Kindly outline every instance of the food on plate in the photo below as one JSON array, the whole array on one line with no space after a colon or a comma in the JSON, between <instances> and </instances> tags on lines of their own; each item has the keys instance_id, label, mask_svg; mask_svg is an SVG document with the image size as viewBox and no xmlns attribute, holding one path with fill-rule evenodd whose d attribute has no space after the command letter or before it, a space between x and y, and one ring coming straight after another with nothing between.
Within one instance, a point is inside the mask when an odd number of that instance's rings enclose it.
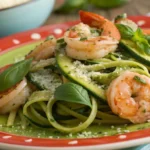
<instances>
[{"instance_id":1,"label":"food on plate","mask_svg":"<svg viewBox=\"0 0 150 150\"><path fill-rule=\"evenodd\" d=\"M129 120L134 123L139 123L146 122L150 117L149 113L150 107L149 90L150 92L150 78L144 75L139 74L134 72L126 71L119 76L119 77L114 80L111 83L107 91L107 97L109 105L114 113L119 115L121 117Z\"/></svg>"},{"instance_id":2,"label":"food on plate","mask_svg":"<svg viewBox=\"0 0 150 150\"><path fill-rule=\"evenodd\" d=\"M56 38L52 36L50 40L49 39L45 41L39 45L25 57L27 58L25 59L32 58L37 61L44 59L47 59L53 56L54 56L55 49L56 43Z\"/></svg>"},{"instance_id":3,"label":"food on plate","mask_svg":"<svg viewBox=\"0 0 150 150\"><path fill-rule=\"evenodd\" d=\"M128 19L126 15L120 15L115 18L114 23L101 16L90 12L80 11L80 16L81 22L71 27L65 32L63 36L57 39L51 35L28 54L26 56L24 60L3 68L0 71L0 114L5 118L6 122L2 126L19 126L24 129L30 127L41 129L51 129L63 134L70 134L70 138L74 134L80 134L80 132L84 132L93 126L100 128L105 127L102 125L111 126L118 125L122 126L125 124L131 126L134 124L142 124L148 122L150 118L150 100L149 96L150 86L150 76L149 72L150 68L150 46L148 36L132 21Z\"/></svg>"}]
</instances>

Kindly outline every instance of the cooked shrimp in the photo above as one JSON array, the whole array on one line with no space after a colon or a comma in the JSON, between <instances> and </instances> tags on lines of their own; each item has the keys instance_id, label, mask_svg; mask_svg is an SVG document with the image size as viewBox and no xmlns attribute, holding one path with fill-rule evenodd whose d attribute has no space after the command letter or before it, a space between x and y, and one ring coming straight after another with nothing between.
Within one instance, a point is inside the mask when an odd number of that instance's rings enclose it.
<instances>
[{"instance_id":1,"label":"cooked shrimp","mask_svg":"<svg viewBox=\"0 0 150 150\"><path fill-rule=\"evenodd\" d=\"M97 14L96 14L89 12L81 11L79 12L81 21L85 24L89 25L91 27L95 27L102 30L102 31L101 35L104 36L108 36L113 38L119 41L121 38L120 33L116 27L114 23L101 16Z\"/></svg>"},{"instance_id":2,"label":"cooked shrimp","mask_svg":"<svg viewBox=\"0 0 150 150\"><path fill-rule=\"evenodd\" d=\"M44 59L47 59L53 56L55 51L56 41L57 40L53 37L50 39L45 41L39 45L25 57L28 59L28 58L32 58L37 61Z\"/></svg>"},{"instance_id":3,"label":"cooked shrimp","mask_svg":"<svg viewBox=\"0 0 150 150\"><path fill-rule=\"evenodd\" d=\"M25 78L24 80L23 80L19 83L17 84L15 88L11 89L8 91L4 93L1 93L0 98L1 96L0 101L0 114L4 114L9 112L17 108L21 105L24 104L28 97L29 97L30 93L30 89L27 85L27 82Z\"/></svg>"},{"instance_id":4,"label":"cooked shrimp","mask_svg":"<svg viewBox=\"0 0 150 150\"><path fill-rule=\"evenodd\" d=\"M134 72L126 71L123 73L111 83L107 91L107 95L108 103L111 108L113 112L121 117L129 120L134 123L143 123L150 119L150 95L149 97L150 90L150 78L147 77L147 76L136 73Z\"/></svg>"},{"instance_id":5,"label":"cooked shrimp","mask_svg":"<svg viewBox=\"0 0 150 150\"><path fill-rule=\"evenodd\" d=\"M143 29L144 34L149 35L150 35L150 29Z\"/></svg>"},{"instance_id":6,"label":"cooked shrimp","mask_svg":"<svg viewBox=\"0 0 150 150\"><path fill-rule=\"evenodd\" d=\"M94 28L92 28L85 24L81 23L77 25L76 25L64 34L64 39L67 44L66 48L66 52L68 56L73 58L76 59L83 60L90 59L94 59L103 57L109 53L114 51L117 49L117 45L119 42L119 41L109 36L102 36L101 34L101 30Z\"/></svg>"}]
</instances>

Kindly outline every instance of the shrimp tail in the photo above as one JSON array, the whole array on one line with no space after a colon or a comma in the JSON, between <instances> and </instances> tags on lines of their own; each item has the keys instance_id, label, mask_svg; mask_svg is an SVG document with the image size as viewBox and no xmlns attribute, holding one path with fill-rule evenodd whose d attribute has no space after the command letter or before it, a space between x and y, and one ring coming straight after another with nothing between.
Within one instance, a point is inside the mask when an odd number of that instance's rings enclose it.
<instances>
[{"instance_id":1,"label":"shrimp tail","mask_svg":"<svg viewBox=\"0 0 150 150\"><path fill-rule=\"evenodd\" d=\"M80 10L79 12L80 18L83 23L87 24L92 27L100 27L104 22L105 18L97 14L90 12L88 12Z\"/></svg>"},{"instance_id":2,"label":"shrimp tail","mask_svg":"<svg viewBox=\"0 0 150 150\"><path fill-rule=\"evenodd\" d=\"M120 33L116 26L110 21L103 17L97 14L93 13L80 10L79 13L81 22L85 23L83 24L88 24L89 26L98 28L102 30L102 36L109 36L118 40L122 39L121 38Z\"/></svg>"}]
</instances>

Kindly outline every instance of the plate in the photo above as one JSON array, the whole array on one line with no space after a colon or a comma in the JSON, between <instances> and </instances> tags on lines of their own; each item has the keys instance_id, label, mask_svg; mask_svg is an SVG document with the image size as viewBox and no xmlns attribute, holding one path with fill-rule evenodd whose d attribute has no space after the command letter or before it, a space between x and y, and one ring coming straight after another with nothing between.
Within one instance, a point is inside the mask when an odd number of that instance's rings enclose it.
<instances>
[{"instance_id":1,"label":"plate","mask_svg":"<svg viewBox=\"0 0 150 150\"><path fill-rule=\"evenodd\" d=\"M103 150L127 148L129 147L150 143L150 129L144 129L146 130L142 130L128 133L111 136L106 136L97 138L77 139L54 139L38 138L34 138L22 136L15 135L4 132L0 132L0 148L2 149L21 150L37 149L35 150L70 150L68 149L75 150ZM67 29L71 26L74 25L80 21L74 21L76 22L72 22L54 25L46 26L36 29L25 32L20 33L6 37L0 40L0 53L1 57L0 62L1 67L5 65L9 64L15 61L17 61L17 58L21 58L21 56L24 56L28 51L28 50L32 48L38 43L46 37L52 34L57 37L61 37L66 29ZM131 16L130 18L143 28L150 28L150 18L145 16ZM27 50L25 53L21 53L22 47L27 48ZM15 54L19 55L14 58L10 57ZM3 54L7 53L7 57Z\"/></svg>"}]
</instances>

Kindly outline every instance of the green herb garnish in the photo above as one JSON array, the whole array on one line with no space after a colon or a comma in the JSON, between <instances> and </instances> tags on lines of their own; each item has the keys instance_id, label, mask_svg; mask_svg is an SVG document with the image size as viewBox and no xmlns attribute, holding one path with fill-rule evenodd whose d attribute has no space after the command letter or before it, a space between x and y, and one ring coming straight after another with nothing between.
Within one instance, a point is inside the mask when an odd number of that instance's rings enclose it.
<instances>
[{"instance_id":1,"label":"green herb garnish","mask_svg":"<svg viewBox=\"0 0 150 150\"><path fill-rule=\"evenodd\" d=\"M117 27L121 35L121 37L125 39L132 38L134 34L134 30L133 32L132 28L129 27L129 26L121 24L116 24Z\"/></svg>"},{"instance_id":2,"label":"green herb garnish","mask_svg":"<svg viewBox=\"0 0 150 150\"><path fill-rule=\"evenodd\" d=\"M150 35L145 35L146 40L149 42L150 45Z\"/></svg>"},{"instance_id":3,"label":"green herb garnish","mask_svg":"<svg viewBox=\"0 0 150 150\"><path fill-rule=\"evenodd\" d=\"M146 81L138 76L134 76L134 78L133 79L140 83L145 84L146 84Z\"/></svg>"},{"instance_id":4,"label":"green herb garnish","mask_svg":"<svg viewBox=\"0 0 150 150\"><path fill-rule=\"evenodd\" d=\"M87 91L81 86L80 85L69 82L64 84L63 84L57 88L56 89L55 93L54 94L55 99L58 100L70 102L78 103L86 105L90 107L91 107L91 104L89 96Z\"/></svg>"},{"instance_id":5,"label":"green herb garnish","mask_svg":"<svg viewBox=\"0 0 150 150\"><path fill-rule=\"evenodd\" d=\"M64 41L65 43L64 38L61 38L57 40L57 43L64 43Z\"/></svg>"},{"instance_id":6,"label":"green herb garnish","mask_svg":"<svg viewBox=\"0 0 150 150\"><path fill-rule=\"evenodd\" d=\"M29 71L30 69L31 64L32 60L33 59L26 59L28 60L24 60L17 63L13 65L0 74L0 92L8 90L10 88L15 85L23 79Z\"/></svg>"},{"instance_id":7,"label":"green herb garnish","mask_svg":"<svg viewBox=\"0 0 150 150\"><path fill-rule=\"evenodd\" d=\"M45 42L50 40L54 39L54 36L48 36L47 38L46 36Z\"/></svg>"},{"instance_id":8,"label":"green herb garnish","mask_svg":"<svg viewBox=\"0 0 150 150\"><path fill-rule=\"evenodd\" d=\"M140 28L138 28L134 34L134 35L131 40L134 41L139 49L145 52L145 54L146 54L150 55L150 43L149 45L148 41L145 37L145 36Z\"/></svg>"},{"instance_id":9,"label":"green herb garnish","mask_svg":"<svg viewBox=\"0 0 150 150\"><path fill-rule=\"evenodd\" d=\"M81 36L80 41L84 41L88 39L86 37L82 37Z\"/></svg>"},{"instance_id":10,"label":"green herb garnish","mask_svg":"<svg viewBox=\"0 0 150 150\"><path fill-rule=\"evenodd\" d=\"M134 33L133 29L126 25L120 24L116 24L117 27L120 33L122 38L124 39L128 39L134 42L135 42L135 43L137 47L140 51L140 52L144 52L145 54L150 55L150 45L147 39L140 28L138 28Z\"/></svg>"},{"instance_id":11,"label":"green herb garnish","mask_svg":"<svg viewBox=\"0 0 150 150\"><path fill-rule=\"evenodd\" d=\"M66 43L64 40L64 38L61 38L57 40L57 44L59 45L59 48L65 48L67 44Z\"/></svg>"}]
</instances>

